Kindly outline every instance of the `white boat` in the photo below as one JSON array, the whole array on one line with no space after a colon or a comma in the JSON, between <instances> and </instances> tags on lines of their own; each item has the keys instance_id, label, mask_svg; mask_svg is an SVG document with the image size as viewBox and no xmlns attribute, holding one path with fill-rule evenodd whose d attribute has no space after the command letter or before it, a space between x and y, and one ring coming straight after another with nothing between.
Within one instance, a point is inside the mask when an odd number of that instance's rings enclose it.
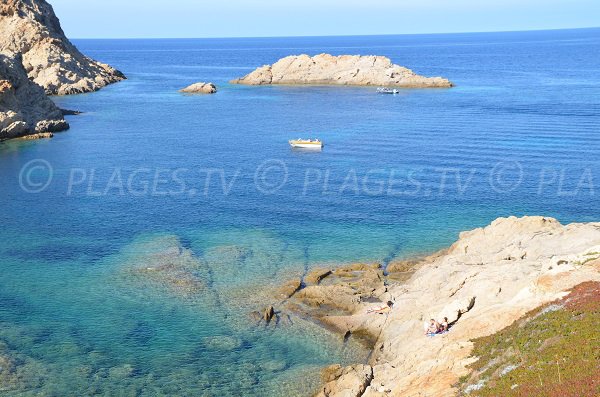
<instances>
[{"instance_id":1,"label":"white boat","mask_svg":"<svg viewBox=\"0 0 600 397\"><path fill-rule=\"evenodd\" d=\"M292 148L312 149L321 150L323 146L323 142L318 139L297 139L295 140L290 140L289 143Z\"/></svg>"},{"instance_id":2,"label":"white boat","mask_svg":"<svg viewBox=\"0 0 600 397\"><path fill-rule=\"evenodd\" d=\"M395 89L382 87L380 88L378 88L377 91L378 93L387 94L398 94L400 91L397 89Z\"/></svg>"}]
</instances>

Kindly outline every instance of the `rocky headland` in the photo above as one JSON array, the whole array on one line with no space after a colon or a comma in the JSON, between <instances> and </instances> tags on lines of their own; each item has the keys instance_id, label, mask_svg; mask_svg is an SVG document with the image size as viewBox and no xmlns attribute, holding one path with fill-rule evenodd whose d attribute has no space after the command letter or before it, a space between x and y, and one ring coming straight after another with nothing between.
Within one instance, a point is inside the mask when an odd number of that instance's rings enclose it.
<instances>
[{"instance_id":1,"label":"rocky headland","mask_svg":"<svg viewBox=\"0 0 600 397\"><path fill-rule=\"evenodd\" d=\"M109 66L95 61L81 53L66 37L54 12L52 6L43 0L5 0L0 7L0 140L26 136L32 139L51 137L53 132L66 130L70 127L64 118L64 114L75 114L78 112L62 111L45 95L64 95L95 91L109 84L125 79L124 74Z\"/></svg>"},{"instance_id":2,"label":"rocky headland","mask_svg":"<svg viewBox=\"0 0 600 397\"><path fill-rule=\"evenodd\" d=\"M199 94L213 94L217 92L217 87L212 83L198 82L200 83L195 83L187 87L180 90L180 92L184 93Z\"/></svg>"},{"instance_id":3,"label":"rocky headland","mask_svg":"<svg viewBox=\"0 0 600 397\"><path fill-rule=\"evenodd\" d=\"M389 58L381 56L371 56L349 55L335 56L328 54L321 54L312 57L304 54L296 56L289 56L281 59L272 65L267 65L260 67L246 76L230 81L234 84L257 85L270 85L274 84L293 85L343 85L366 86L381 86L407 88L446 88L454 85L448 80L441 77L426 77L419 75L407 68L393 64Z\"/></svg>"},{"instance_id":4,"label":"rocky headland","mask_svg":"<svg viewBox=\"0 0 600 397\"><path fill-rule=\"evenodd\" d=\"M30 81L22 64L20 55L8 55L0 53L0 140L14 138L22 136L43 137L51 137L50 133L68 129L69 125L64 119L62 111L46 95L40 86Z\"/></svg>"},{"instance_id":5,"label":"rocky headland","mask_svg":"<svg viewBox=\"0 0 600 397\"><path fill-rule=\"evenodd\" d=\"M291 314L307 317L339 334L345 340L357 339L374 348L368 362L346 367L334 365L323 370L323 385L317 393L321 396L456 396L463 390L478 391L488 379L480 377L476 386L468 384L471 367L478 359L473 353L473 340L497 333L540 306L565 297L573 287L585 282L600 281L600 223L562 225L554 219L542 217L498 218L489 226L462 233L458 241L448 249L420 260L391 263L386 269L377 264L357 264L334 268L321 268L313 270L300 279L293 279L283 285L268 302L276 316ZM424 323L432 318L440 321L447 316L451 327L450 332L432 337L424 336ZM393 301L393 309L368 313L369 309L384 307L386 301ZM478 370L484 373L488 367Z\"/></svg>"},{"instance_id":6,"label":"rocky headland","mask_svg":"<svg viewBox=\"0 0 600 397\"><path fill-rule=\"evenodd\" d=\"M44 88L47 94L54 95L61 95L81 93L95 91L109 84L123 80L125 77L122 73L108 65L98 62L82 54L66 37L55 14L51 5L44 0L5 0L0 7L0 52L22 53L23 64L31 80Z\"/></svg>"}]
</instances>

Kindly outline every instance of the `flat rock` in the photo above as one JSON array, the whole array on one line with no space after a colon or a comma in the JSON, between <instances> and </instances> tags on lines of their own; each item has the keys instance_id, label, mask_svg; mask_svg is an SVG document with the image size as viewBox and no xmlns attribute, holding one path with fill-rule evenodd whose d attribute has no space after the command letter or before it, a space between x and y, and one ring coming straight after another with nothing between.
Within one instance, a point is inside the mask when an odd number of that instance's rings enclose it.
<instances>
[{"instance_id":1,"label":"flat rock","mask_svg":"<svg viewBox=\"0 0 600 397\"><path fill-rule=\"evenodd\" d=\"M445 88L452 87L452 83L447 79L439 77L426 77L419 75L407 68L393 64L389 58L381 56L371 56L349 55L335 56L328 54L321 54L312 57L306 54L294 56L289 56L281 59L272 65L267 65L260 67L246 76L230 81L235 84L256 85L282 84L287 85L342 85L399 87L404 88Z\"/></svg>"},{"instance_id":2,"label":"flat rock","mask_svg":"<svg viewBox=\"0 0 600 397\"><path fill-rule=\"evenodd\" d=\"M50 132L47 132L43 133L37 133L29 135L26 135L18 139L25 140L30 140L47 139L51 138L55 135L54 134Z\"/></svg>"},{"instance_id":3,"label":"flat rock","mask_svg":"<svg viewBox=\"0 0 600 397\"><path fill-rule=\"evenodd\" d=\"M22 53L23 64L31 80L43 87L47 94L58 95L81 93L95 91L107 85L126 79L122 73L108 65L96 61L82 54L66 37L55 14L51 5L44 0L3 0L0 10L0 52Z\"/></svg>"}]
</instances>

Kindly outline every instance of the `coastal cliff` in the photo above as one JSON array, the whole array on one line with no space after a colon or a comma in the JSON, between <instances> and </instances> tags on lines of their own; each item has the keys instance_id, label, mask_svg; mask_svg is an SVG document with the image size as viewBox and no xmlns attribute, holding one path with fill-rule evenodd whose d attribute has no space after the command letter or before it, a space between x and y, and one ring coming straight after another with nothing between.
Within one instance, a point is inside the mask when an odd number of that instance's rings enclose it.
<instances>
[{"instance_id":1,"label":"coastal cliff","mask_svg":"<svg viewBox=\"0 0 600 397\"><path fill-rule=\"evenodd\" d=\"M48 98L41 87L29 80L22 63L21 55L9 55L0 53L0 140L8 139L31 134L61 131L69 128L68 124L64 119L62 111Z\"/></svg>"},{"instance_id":2,"label":"coastal cliff","mask_svg":"<svg viewBox=\"0 0 600 397\"><path fill-rule=\"evenodd\" d=\"M419 75L407 68L393 64L389 58L381 56L369 56L349 55L335 56L327 54L322 54L312 57L304 55L290 56L281 59L272 65L265 65L245 76L231 81L232 84L261 85L279 84L288 85L344 85L367 86L381 86L407 88L443 88L452 87L452 83L447 79L439 77L426 77Z\"/></svg>"},{"instance_id":3,"label":"coastal cliff","mask_svg":"<svg viewBox=\"0 0 600 397\"><path fill-rule=\"evenodd\" d=\"M126 79L122 73L108 65L96 61L82 54L66 37L55 14L51 5L43 0L5 0L0 7L0 52L20 53L29 78L44 88L48 95L61 95L81 93L95 91L107 85Z\"/></svg>"},{"instance_id":4,"label":"coastal cliff","mask_svg":"<svg viewBox=\"0 0 600 397\"><path fill-rule=\"evenodd\" d=\"M280 302L271 302L280 315L286 313L300 313L337 332L346 339L359 338L374 349L368 363L343 368L335 364L323 371L324 384L318 392L318 396L456 396L462 390L476 391L483 387L484 379L474 386L464 383L478 357L473 356L473 340L497 333L538 307L566 296L569 290L581 283L600 280L600 223L562 225L554 219L542 217L498 218L489 226L462 233L458 241L448 249L421 260L391 263L385 270L377 264L365 265L358 264L334 269L315 269L300 280L292 280L281 288ZM451 332L430 337L424 336L424 324L432 318L440 321L447 316ZM393 301L393 308L380 313L367 313L370 308L379 308L386 301ZM459 389L462 376L463 389Z\"/></svg>"}]
</instances>

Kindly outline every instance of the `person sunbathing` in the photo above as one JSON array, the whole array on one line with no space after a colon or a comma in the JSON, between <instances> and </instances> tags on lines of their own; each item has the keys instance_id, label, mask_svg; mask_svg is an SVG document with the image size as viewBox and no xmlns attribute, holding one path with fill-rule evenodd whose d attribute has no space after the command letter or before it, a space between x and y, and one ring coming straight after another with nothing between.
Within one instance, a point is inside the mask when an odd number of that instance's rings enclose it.
<instances>
[{"instance_id":1,"label":"person sunbathing","mask_svg":"<svg viewBox=\"0 0 600 397\"><path fill-rule=\"evenodd\" d=\"M432 319L430 319L430 323L425 332L426 335L434 335L438 333L440 329L440 325L436 320Z\"/></svg>"},{"instance_id":2,"label":"person sunbathing","mask_svg":"<svg viewBox=\"0 0 600 397\"><path fill-rule=\"evenodd\" d=\"M383 305L379 307L373 308L368 309L367 311L368 315L370 313L374 313L383 314L384 312L391 311L393 304L391 301L387 301L386 304Z\"/></svg>"},{"instance_id":3,"label":"person sunbathing","mask_svg":"<svg viewBox=\"0 0 600 397\"><path fill-rule=\"evenodd\" d=\"M449 329L449 325L447 316L446 318L445 316L441 324L440 325L440 333L447 332Z\"/></svg>"}]
</instances>

